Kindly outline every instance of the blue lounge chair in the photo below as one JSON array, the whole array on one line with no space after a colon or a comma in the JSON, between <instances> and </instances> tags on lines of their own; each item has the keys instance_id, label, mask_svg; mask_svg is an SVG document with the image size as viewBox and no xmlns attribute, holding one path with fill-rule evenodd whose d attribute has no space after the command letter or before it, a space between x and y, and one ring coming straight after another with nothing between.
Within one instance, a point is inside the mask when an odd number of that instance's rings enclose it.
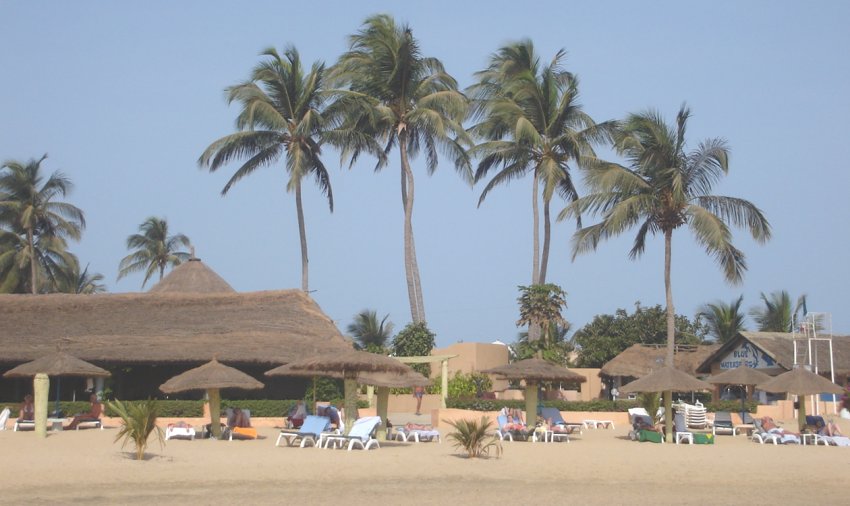
<instances>
[{"instance_id":1,"label":"blue lounge chair","mask_svg":"<svg viewBox=\"0 0 850 506\"><path fill-rule=\"evenodd\" d=\"M312 415L306 417L300 429L296 431L290 430L281 430L276 442L276 446L280 446L281 439L286 439L288 447L292 445L297 441L301 439L300 447L304 448L308 442L314 446L319 446L319 442L322 434L326 432L330 426L330 418Z\"/></svg>"},{"instance_id":2,"label":"blue lounge chair","mask_svg":"<svg viewBox=\"0 0 850 506\"><path fill-rule=\"evenodd\" d=\"M322 436L325 448L331 445L338 447L344 446L347 441L347 448L350 452L356 445L362 449L367 450L373 447L380 448L379 442L374 436L375 430L381 422L381 417L377 416L358 418L353 424L350 431L347 435L339 434L326 434Z\"/></svg>"},{"instance_id":3,"label":"blue lounge chair","mask_svg":"<svg viewBox=\"0 0 850 506\"><path fill-rule=\"evenodd\" d=\"M544 420L551 420L551 424L562 426L566 429L564 433L572 433L577 430L581 435L584 425L581 423L570 423L565 421L562 416L559 409L552 407L541 407L540 412L540 416L542 416Z\"/></svg>"}]
</instances>

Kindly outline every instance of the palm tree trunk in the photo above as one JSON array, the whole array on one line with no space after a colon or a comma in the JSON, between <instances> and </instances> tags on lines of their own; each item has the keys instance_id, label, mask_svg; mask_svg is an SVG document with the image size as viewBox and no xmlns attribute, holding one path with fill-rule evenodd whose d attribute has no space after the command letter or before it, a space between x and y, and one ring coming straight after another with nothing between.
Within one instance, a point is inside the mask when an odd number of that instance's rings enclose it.
<instances>
[{"instance_id":1,"label":"palm tree trunk","mask_svg":"<svg viewBox=\"0 0 850 506\"><path fill-rule=\"evenodd\" d=\"M674 368L675 332L675 311L673 303L671 275L672 230L665 230L665 264L664 268L667 312L667 344L666 365ZM665 429L667 441L672 441L674 420L672 410L672 391L665 391L664 396L665 422Z\"/></svg>"},{"instance_id":2,"label":"palm tree trunk","mask_svg":"<svg viewBox=\"0 0 850 506\"><path fill-rule=\"evenodd\" d=\"M33 295L37 294L37 279L36 256L34 247L34 243L33 232L31 228L27 228L27 239L30 252L30 259L31 281L31 292Z\"/></svg>"},{"instance_id":3,"label":"palm tree trunk","mask_svg":"<svg viewBox=\"0 0 850 506\"><path fill-rule=\"evenodd\" d=\"M425 320L421 288L419 281L418 263L416 259L412 223L414 195L414 184L413 175L409 163L407 149L407 133L403 129L399 134L399 143L401 159L401 172L402 200L404 208L404 241L405 269L412 320L417 323Z\"/></svg>"},{"instance_id":4,"label":"palm tree trunk","mask_svg":"<svg viewBox=\"0 0 850 506\"><path fill-rule=\"evenodd\" d=\"M538 284L545 284L546 280L549 256L551 227L550 210L550 201L544 198L544 224L543 222L544 229L543 246L540 265L540 270Z\"/></svg>"},{"instance_id":5,"label":"palm tree trunk","mask_svg":"<svg viewBox=\"0 0 850 506\"><path fill-rule=\"evenodd\" d=\"M295 191L297 215L299 231L301 252L302 273L301 288L305 293L308 293L308 255L306 235L306 230L303 210L300 178L296 183Z\"/></svg>"},{"instance_id":6,"label":"palm tree trunk","mask_svg":"<svg viewBox=\"0 0 850 506\"><path fill-rule=\"evenodd\" d=\"M539 284L540 272L540 257L539 234L539 220L538 197L538 175L535 170L533 177L533 192L532 196L533 218L533 258L532 285ZM540 339L541 331L541 326L534 324L530 324L528 330L528 342L534 342Z\"/></svg>"}]
</instances>

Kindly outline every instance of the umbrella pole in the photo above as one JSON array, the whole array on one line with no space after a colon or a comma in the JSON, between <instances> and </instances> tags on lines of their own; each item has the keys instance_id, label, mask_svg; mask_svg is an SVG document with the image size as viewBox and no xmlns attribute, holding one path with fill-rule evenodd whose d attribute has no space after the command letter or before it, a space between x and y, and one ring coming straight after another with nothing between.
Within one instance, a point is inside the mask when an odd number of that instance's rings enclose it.
<instances>
[{"instance_id":1,"label":"umbrella pole","mask_svg":"<svg viewBox=\"0 0 850 506\"><path fill-rule=\"evenodd\" d=\"M674 419L672 411L672 391L668 390L663 392L665 429L665 437L667 442L673 441L673 433Z\"/></svg>"},{"instance_id":2,"label":"umbrella pole","mask_svg":"<svg viewBox=\"0 0 850 506\"><path fill-rule=\"evenodd\" d=\"M35 374L33 382L34 400L34 412L35 432L37 436L42 438L46 437L46 430L48 414L49 394L49 379L47 375L42 373Z\"/></svg>"},{"instance_id":3,"label":"umbrella pole","mask_svg":"<svg viewBox=\"0 0 850 506\"><path fill-rule=\"evenodd\" d=\"M536 425L537 417L538 391L538 387L536 383L531 383L526 380L526 389L525 393L526 407L526 425L529 430L533 431Z\"/></svg>"},{"instance_id":4,"label":"umbrella pole","mask_svg":"<svg viewBox=\"0 0 850 506\"><path fill-rule=\"evenodd\" d=\"M56 378L56 384L57 390L56 395L54 415L56 418L60 417L60 395L61 381L61 377L57 375Z\"/></svg>"},{"instance_id":5,"label":"umbrella pole","mask_svg":"<svg viewBox=\"0 0 850 506\"><path fill-rule=\"evenodd\" d=\"M220 389L209 389L208 393L211 423L210 428L210 432L213 438L218 439L221 435L220 419L221 407Z\"/></svg>"},{"instance_id":6,"label":"umbrella pole","mask_svg":"<svg viewBox=\"0 0 850 506\"><path fill-rule=\"evenodd\" d=\"M806 412L805 395L799 395L798 398L799 405L798 416L798 428L801 432L806 426Z\"/></svg>"},{"instance_id":7,"label":"umbrella pole","mask_svg":"<svg viewBox=\"0 0 850 506\"><path fill-rule=\"evenodd\" d=\"M346 377L344 380L344 387L345 429L345 433L348 434L355 419L357 411L357 382L355 378Z\"/></svg>"},{"instance_id":8,"label":"umbrella pole","mask_svg":"<svg viewBox=\"0 0 850 506\"><path fill-rule=\"evenodd\" d=\"M379 386L377 389L377 415L381 417L381 423L377 429L377 438L380 440L387 439L387 425L388 405L389 387L383 387Z\"/></svg>"}]
</instances>

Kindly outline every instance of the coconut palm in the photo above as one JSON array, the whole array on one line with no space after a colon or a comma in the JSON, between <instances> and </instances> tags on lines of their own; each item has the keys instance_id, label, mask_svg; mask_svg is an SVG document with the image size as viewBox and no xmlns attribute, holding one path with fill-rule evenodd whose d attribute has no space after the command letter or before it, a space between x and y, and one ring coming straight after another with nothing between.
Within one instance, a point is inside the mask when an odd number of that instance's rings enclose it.
<instances>
[{"instance_id":1,"label":"coconut palm","mask_svg":"<svg viewBox=\"0 0 850 506\"><path fill-rule=\"evenodd\" d=\"M0 284L7 288L14 285L16 289L26 287L30 293L37 294L41 287L39 273L51 283L58 264L67 254L67 239L79 240L85 225L84 214L79 208L57 199L67 196L73 186L70 180L58 170L45 180L41 172L41 163L47 158L46 154L38 160L31 160L26 163L12 160L4 162L0 170L0 271L6 274ZM28 270L29 280L24 280L23 270Z\"/></svg>"},{"instance_id":2,"label":"coconut palm","mask_svg":"<svg viewBox=\"0 0 850 506\"><path fill-rule=\"evenodd\" d=\"M118 281L131 273L145 271L145 276L142 283L142 289L153 275L158 272L161 281L167 266L175 267L190 258L190 253L177 250L180 246L191 247L190 239L182 233L168 235L168 223L164 218L149 217L138 227L141 233L130 235L126 241L127 249L134 251L120 261L119 268Z\"/></svg>"},{"instance_id":3,"label":"coconut palm","mask_svg":"<svg viewBox=\"0 0 850 506\"><path fill-rule=\"evenodd\" d=\"M739 298L728 304L721 301L706 304L699 310L698 315L705 318L708 329L708 333L714 336L716 342L724 343L732 339L740 332L745 330L744 320L745 316L740 311L743 300L743 294Z\"/></svg>"},{"instance_id":4,"label":"coconut palm","mask_svg":"<svg viewBox=\"0 0 850 506\"><path fill-rule=\"evenodd\" d=\"M774 292L769 295L761 293L760 297L764 304L764 307L755 307L751 309L750 314L758 326L759 331L768 332L791 332L796 324L799 320L801 313L805 314L806 296L804 295L798 298L796 303L792 303L791 297L787 291L783 290Z\"/></svg>"},{"instance_id":5,"label":"coconut palm","mask_svg":"<svg viewBox=\"0 0 850 506\"><path fill-rule=\"evenodd\" d=\"M122 424L115 437L115 441L123 440L122 447L131 442L135 449L135 460L143 460L150 435L154 434L161 447L164 443L163 430L156 425L158 413L157 401L150 399L142 401L131 402L116 400L108 403L109 408L121 418Z\"/></svg>"},{"instance_id":6,"label":"coconut palm","mask_svg":"<svg viewBox=\"0 0 850 506\"><path fill-rule=\"evenodd\" d=\"M575 233L573 240L573 256L596 249L600 241L618 235L634 226L639 227L629 256L634 259L644 253L647 235L663 234L665 249L664 277L665 281L667 322L667 364L673 364L675 329L675 314L670 273L672 254L672 235L676 229L687 225L697 241L718 263L729 283L739 283L746 269L745 254L733 246L729 224L748 229L754 239L763 244L771 235L769 222L755 205L744 199L711 195L712 186L728 171L728 147L722 139L706 139L695 149L686 152L685 133L690 111L684 104L678 113L675 127L668 126L659 112L651 111L629 115L615 141L615 149L628 160L629 167L609 163L599 164L588 169L586 179L591 193L566 207L559 218L590 212L601 214L601 222L581 229ZM665 392L665 412L670 413L671 393Z\"/></svg>"},{"instance_id":7,"label":"coconut palm","mask_svg":"<svg viewBox=\"0 0 850 506\"><path fill-rule=\"evenodd\" d=\"M398 147L401 175L401 198L404 210L404 262L412 318L415 323L425 321L425 311L415 246L412 222L414 203L414 176L409 160L424 150L429 175L436 170L438 163L438 150L451 157L458 172L465 181L472 182L471 166L463 146L469 142L462 125L469 106L464 95L458 91L455 79L448 74L439 60L423 56L410 28L406 25L397 25L389 15L376 15L366 19L361 29L349 38L350 48L340 58L333 71L337 83L349 92L338 108L343 117L342 130L367 132L389 154L394 147ZM354 161L363 150L359 140L353 144L344 139L333 139L340 147L344 156ZM386 163L386 157L380 157L375 170L380 170Z\"/></svg>"},{"instance_id":8,"label":"coconut palm","mask_svg":"<svg viewBox=\"0 0 850 506\"><path fill-rule=\"evenodd\" d=\"M578 101L578 78L561 67L566 52L558 51L548 65L542 65L530 39L503 47L491 57L488 68L475 74L479 82L469 89L475 100L475 116L481 120L470 130L478 137L485 140L470 152L480 159L475 175L475 183L496 172L484 188L478 201L479 207L493 188L532 174L533 248L532 284L545 284L547 272L551 234L550 204L556 191L571 202L579 197L570 172L571 164L583 165L595 160L594 144L609 140L616 122L595 123L583 110ZM539 199L541 183L543 206L543 244L541 253L539 238Z\"/></svg>"},{"instance_id":9,"label":"coconut palm","mask_svg":"<svg viewBox=\"0 0 850 506\"><path fill-rule=\"evenodd\" d=\"M388 341L390 340L394 327L393 323L388 321L389 315L378 321L376 310L364 310L356 315L353 322L347 326L347 331L356 342L359 349L381 353L386 350Z\"/></svg>"},{"instance_id":10,"label":"coconut palm","mask_svg":"<svg viewBox=\"0 0 850 506\"><path fill-rule=\"evenodd\" d=\"M236 121L238 132L218 139L207 148L198 160L199 165L213 172L234 160L245 159L224 187L221 194L225 195L236 182L264 166L275 166L283 156L288 177L286 192L294 192L300 240L302 265L302 291L309 292L307 239L302 198L302 180L311 175L328 201L330 211L333 212L333 197L329 175L321 159L322 136L326 127L323 108L326 100L324 92L325 66L323 62L315 62L307 73L304 69L297 49L288 46L281 55L272 47L260 53L264 59L253 69L249 81L227 88L228 103L237 102L243 107Z\"/></svg>"},{"instance_id":11,"label":"coconut palm","mask_svg":"<svg viewBox=\"0 0 850 506\"><path fill-rule=\"evenodd\" d=\"M55 288L55 292L77 294L93 294L106 292L106 286L102 283L104 276L99 273L89 273L89 264L80 273L79 262L75 256L72 263L63 266L56 278Z\"/></svg>"}]
</instances>

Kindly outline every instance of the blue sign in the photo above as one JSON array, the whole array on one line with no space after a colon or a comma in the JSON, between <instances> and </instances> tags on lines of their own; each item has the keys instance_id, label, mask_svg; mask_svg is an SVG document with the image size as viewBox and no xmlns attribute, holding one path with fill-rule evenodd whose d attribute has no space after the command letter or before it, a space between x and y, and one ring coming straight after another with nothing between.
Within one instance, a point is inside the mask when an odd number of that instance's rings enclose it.
<instances>
[{"instance_id":1,"label":"blue sign","mask_svg":"<svg viewBox=\"0 0 850 506\"><path fill-rule=\"evenodd\" d=\"M720 369L724 370L729 369L734 369L742 365L756 369L764 369L776 367L776 361L749 341L744 341L737 349L732 351L720 361Z\"/></svg>"}]
</instances>

